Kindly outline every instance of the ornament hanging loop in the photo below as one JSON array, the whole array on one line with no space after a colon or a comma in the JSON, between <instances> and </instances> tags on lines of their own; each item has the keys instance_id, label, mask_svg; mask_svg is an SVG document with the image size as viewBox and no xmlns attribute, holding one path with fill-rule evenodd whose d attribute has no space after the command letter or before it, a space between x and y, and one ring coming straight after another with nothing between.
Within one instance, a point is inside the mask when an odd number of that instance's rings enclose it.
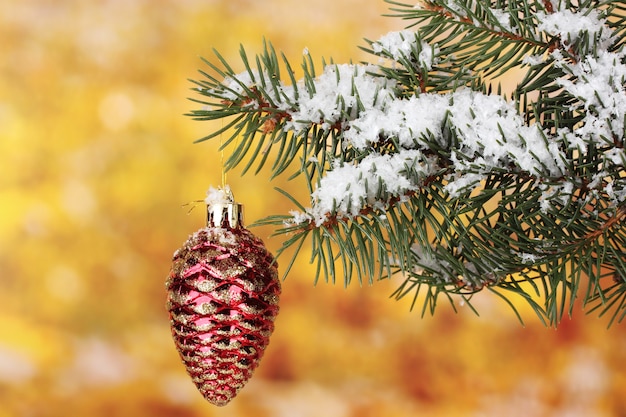
<instances>
[{"instance_id":1,"label":"ornament hanging loop","mask_svg":"<svg viewBox=\"0 0 626 417\"><path fill-rule=\"evenodd\" d=\"M207 205L207 227L226 228L236 228L244 226L243 217L243 205L235 202L230 187L226 185L222 188L216 189L210 188L208 192L205 201Z\"/></svg>"}]
</instances>

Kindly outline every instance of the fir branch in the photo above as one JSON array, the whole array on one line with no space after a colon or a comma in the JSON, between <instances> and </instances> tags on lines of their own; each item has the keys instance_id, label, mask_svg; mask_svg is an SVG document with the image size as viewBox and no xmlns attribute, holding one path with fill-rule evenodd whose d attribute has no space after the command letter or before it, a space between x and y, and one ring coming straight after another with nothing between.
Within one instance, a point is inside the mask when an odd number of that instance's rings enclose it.
<instances>
[{"instance_id":1,"label":"fir branch","mask_svg":"<svg viewBox=\"0 0 626 417\"><path fill-rule=\"evenodd\" d=\"M543 54L554 46L542 39L537 29L538 22L531 17L538 11L545 10L542 2L500 2L497 6L485 1L465 2L424 1L422 8L392 1L386 1L396 6L391 9L397 13L393 15L418 22L429 22L420 26L420 34L426 42L438 44L442 56L454 56L455 67L473 71L483 72L483 76L498 76L515 67L520 67L523 56Z\"/></svg>"},{"instance_id":2,"label":"fir branch","mask_svg":"<svg viewBox=\"0 0 626 417\"><path fill-rule=\"evenodd\" d=\"M203 140L232 131L227 143L237 142L226 167L244 164L244 171L271 162L273 177L295 166L291 179L302 176L312 197L308 208L283 192L300 211L267 218L260 223L274 225L285 239L280 254L295 247L288 270L306 240L310 240L317 279L369 282L397 275L405 277L394 296L423 300L422 313L435 311L439 297L470 303L472 294L487 289L515 308L511 294L524 299L545 322L555 326L564 314L572 312L577 296L594 311L610 315L610 324L626 317L626 272L624 218L626 214L626 154L624 150L626 123L626 55L623 51L625 9L623 2L502 0L493 2L483 0L425 1L420 8L390 0L393 15L411 21L410 29L389 33L363 48L386 64L325 64L318 74L308 53L303 56L303 78L297 81L289 63L266 43L262 54L251 61L241 49L243 72L238 73L217 53L220 66L206 62L217 77L203 71L203 80L195 81L202 99L194 100L206 108L191 112L197 120L233 119ZM514 69L526 70L508 101L500 91L494 94L490 84Z\"/></svg>"}]
</instances>

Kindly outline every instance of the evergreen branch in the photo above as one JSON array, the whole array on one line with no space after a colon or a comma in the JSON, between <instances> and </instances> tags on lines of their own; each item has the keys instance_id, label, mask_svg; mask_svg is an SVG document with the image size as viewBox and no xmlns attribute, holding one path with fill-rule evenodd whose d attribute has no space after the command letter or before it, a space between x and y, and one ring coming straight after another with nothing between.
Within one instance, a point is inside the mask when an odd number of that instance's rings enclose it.
<instances>
[{"instance_id":1,"label":"evergreen branch","mask_svg":"<svg viewBox=\"0 0 626 417\"><path fill-rule=\"evenodd\" d=\"M515 67L521 66L523 56L543 54L554 47L552 43L542 40L541 35L537 30L537 21L531 18L539 10L544 10L544 4L539 2L503 2L495 8L491 7L491 3L478 1L463 3L452 3L440 1L427 1L423 3L424 7L420 8L392 1L386 1L396 6L393 10L401 17L419 22L429 22L420 27L420 34L426 42L439 45L441 56L454 56L455 67L484 72L484 76L498 76Z\"/></svg>"},{"instance_id":2,"label":"evergreen branch","mask_svg":"<svg viewBox=\"0 0 626 417\"><path fill-rule=\"evenodd\" d=\"M286 88L280 79L280 67L279 60L271 44L265 43L263 54L255 59L256 69L249 59L242 46L240 56L246 71L242 73L235 72L232 68L216 50L215 53L223 68L209 62L204 61L214 72L223 77L223 81L201 70L204 79L193 83L199 86L197 90L204 99L193 100L205 107L200 110L194 110L189 115L196 120L210 120L228 118L237 114L236 119L221 129L199 140L202 141L216 137L234 127L231 136L227 138L223 147L235 142L236 146L226 163L225 168L232 169L243 161L246 156L252 155L243 171L245 172L254 164L259 156L257 172L263 167L273 146L279 143L279 152L272 167L276 176L284 171L302 146L302 142L298 136L280 129L281 125L288 121L290 117L286 110L290 109L299 96L298 85L294 82L290 88ZM289 78L295 81L295 76L288 62L283 55L282 60Z\"/></svg>"},{"instance_id":3,"label":"evergreen branch","mask_svg":"<svg viewBox=\"0 0 626 417\"><path fill-rule=\"evenodd\" d=\"M413 306L422 301L421 313L434 312L440 296L469 303L473 293L487 289L516 309L510 295L524 299L545 323L556 325L565 313L571 314L578 296L585 305L619 323L626 315L626 231L622 226L626 211L626 155L624 151L626 116L626 55L623 51L625 12L624 2L505 0L494 2L482 0L425 1L420 8L390 0L394 15L411 21L411 30L392 32L369 44L364 50L387 61L388 65L325 64L318 75L308 52L303 59L304 78L297 81L287 60L266 43L262 54L251 61L241 49L244 72L236 74L218 53L219 66L208 63L215 76L203 72L203 80L195 82L202 99L193 101L206 107L190 114L199 120L231 119L225 126L201 140L232 132L226 143L236 144L227 164L228 169L243 163L244 171L270 163L274 177L295 166L291 179L303 175L312 199L308 208L283 192L300 211L287 216L271 216L260 223L274 225L285 239L279 255L295 247L287 272L306 239L312 243L311 262L316 265L316 280L369 283L396 275L404 276L394 298L413 296ZM499 90L493 94L491 82L514 69L527 69L508 102ZM280 72L292 83L284 85Z\"/></svg>"}]
</instances>

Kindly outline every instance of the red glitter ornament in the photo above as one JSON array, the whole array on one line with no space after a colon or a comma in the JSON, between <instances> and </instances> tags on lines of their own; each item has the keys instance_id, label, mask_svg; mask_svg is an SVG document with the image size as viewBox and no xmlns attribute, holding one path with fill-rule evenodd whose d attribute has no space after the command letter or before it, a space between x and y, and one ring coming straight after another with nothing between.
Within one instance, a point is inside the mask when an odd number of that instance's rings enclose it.
<instances>
[{"instance_id":1,"label":"red glitter ornament","mask_svg":"<svg viewBox=\"0 0 626 417\"><path fill-rule=\"evenodd\" d=\"M280 291L276 262L260 240L243 227L241 205L235 203L227 186L224 191L211 189L207 198L208 225L194 233L174 255L172 268L166 284L168 295L167 303L172 333L176 346L189 375L206 400L218 406L226 405L246 383L259 363L274 328L274 320L279 310L278 303Z\"/></svg>"}]
</instances>

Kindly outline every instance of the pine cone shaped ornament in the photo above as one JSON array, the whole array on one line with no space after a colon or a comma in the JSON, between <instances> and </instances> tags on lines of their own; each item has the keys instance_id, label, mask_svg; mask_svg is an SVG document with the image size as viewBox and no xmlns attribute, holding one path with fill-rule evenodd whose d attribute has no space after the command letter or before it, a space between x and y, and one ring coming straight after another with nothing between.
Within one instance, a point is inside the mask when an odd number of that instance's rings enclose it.
<instances>
[{"instance_id":1,"label":"pine cone shaped ornament","mask_svg":"<svg viewBox=\"0 0 626 417\"><path fill-rule=\"evenodd\" d=\"M172 268L166 284L168 297L167 302L172 333L176 346L189 375L206 400L215 405L223 406L233 399L250 378L260 361L274 328L274 321L279 309L280 282L275 261L262 242L242 225L242 205L235 203L228 185L223 190L210 188L206 201L208 219L207 226L194 233L174 255Z\"/></svg>"}]
</instances>

